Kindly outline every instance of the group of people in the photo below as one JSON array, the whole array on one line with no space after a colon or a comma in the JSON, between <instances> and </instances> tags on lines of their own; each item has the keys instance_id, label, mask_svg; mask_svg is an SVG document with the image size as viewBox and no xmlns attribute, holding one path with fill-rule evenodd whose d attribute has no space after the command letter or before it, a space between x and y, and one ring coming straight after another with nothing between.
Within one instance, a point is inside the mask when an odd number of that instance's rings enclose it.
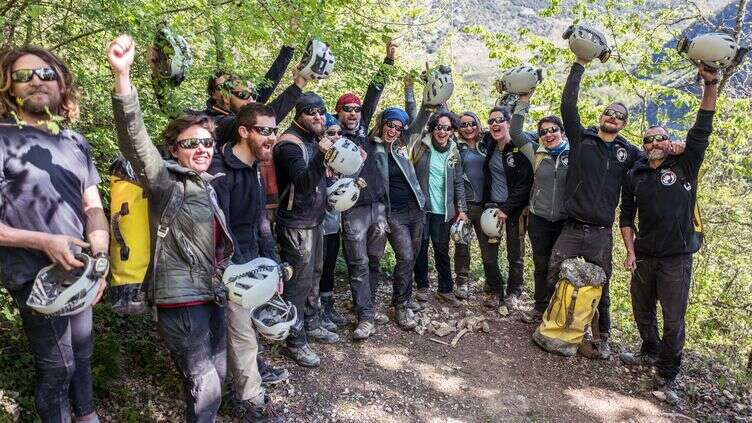
<instances>
[{"instance_id":1,"label":"group of people","mask_svg":"<svg viewBox=\"0 0 752 423\"><path fill-rule=\"evenodd\" d=\"M185 385L187 422L213 422L224 397L243 421L276 421L265 385L287 379L289 372L265 364L249 311L228 300L221 279L225 266L264 257L292 265L292 277L277 289L298 310L298 319L286 340L286 354L300 366L319 367L320 359L309 342L337 343L339 327L351 323L334 307L334 267L341 243L357 321L351 337L364 341L389 319L375 301L381 262L387 240L395 252L391 304L397 325L407 330L416 327L415 314L429 298L428 247L431 242L438 276L437 300L456 306L470 295L469 245L457 243L454 254L455 285L450 264L450 225L460 219L476 229L490 305L517 309L523 285L522 260L525 226L534 252L534 309L520 312L523 321L540 322L565 259L578 256L601 267L609 278L612 270L612 227L621 195L620 226L628 256L625 266L633 272L631 287L634 315L644 344L639 353L621 355L626 364L656 364L661 384L670 390L680 366L692 257L700 246L691 224L699 169L708 143L717 95L717 70L701 67L704 89L699 113L685 144L672 142L666 128L657 125L645 131L642 151L621 136L630 113L622 102L607 105L595 127L583 127L577 107L580 82L588 62L579 58L572 66L562 96L561 115L540 118L535 132L523 131L533 92L522 94L513 106L493 106L485 123L473 112L453 113L445 106L417 105L411 82L405 84L405 108L391 106L376 114L384 88L382 70L374 77L362 99L352 92L340 96L331 115L319 94L303 91L309 81L296 72L293 83L266 105L292 58L293 48L283 47L261 89L222 71L209 77L207 109L201 112L191 110L169 122L162 134L165 157L151 140L143 120L138 94L129 77L137 47L130 37L122 34L110 43L106 54L114 76L113 113L120 153L130 162L148 197L153 256L145 293L156 314L158 330ZM90 365L93 343L91 308L71 316L45 317L25 305L37 272L52 262L69 269L83 265L73 254L85 248L95 255L107 255L110 231L97 187L100 181L88 142L77 132L48 125L53 115L73 123L78 113L78 91L64 62L47 50L22 46L0 56L0 259L4 285L16 302L35 358L37 373L36 407L44 422L96 422ZM326 167L326 154L341 136L358 145L365 162L357 175L366 182L354 206L342 213L327 209L327 188L337 177ZM481 213L493 207L505 229L509 276L503 278L498 265L499 242L481 230ZM610 322L608 283L600 301L598 354L607 359ZM663 337L659 336L655 302L660 301L664 315ZM389 42L383 66L393 65L397 47ZM168 228L161 225L166 207L177 207ZM278 123L294 110L291 127L279 132ZM101 280L96 303L107 284Z\"/></svg>"}]
</instances>

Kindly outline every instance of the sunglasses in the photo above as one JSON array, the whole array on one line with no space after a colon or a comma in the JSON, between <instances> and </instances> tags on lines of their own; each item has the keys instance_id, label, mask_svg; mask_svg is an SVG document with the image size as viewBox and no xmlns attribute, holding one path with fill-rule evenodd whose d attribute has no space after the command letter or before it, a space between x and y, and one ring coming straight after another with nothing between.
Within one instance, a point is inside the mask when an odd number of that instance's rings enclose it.
<instances>
[{"instance_id":1,"label":"sunglasses","mask_svg":"<svg viewBox=\"0 0 752 423\"><path fill-rule=\"evenodd\" d=\"M626 120L627 114L613 109L606 109L603 114L603 115L611 117L614 117L619 120L624 121Z\"/></svg>"},{"instance_id":2,"label":"sunglasses","mask_svg":"<svg viewBox=\"0 0 752 423\"><path fill-rule=\"evenodd\" d=\"M546 129L539 129L538 132L539 137L542 137L548 134L554 134L559 132L560 128L556 126L553 126Z\"/></svg>"},{"instance_id":3,"label":"sunglasses","mask_svg":"<svg viewBox=\"0 0 752 423\"><path fill-rule=\"evenodd\" d=\"M474 121L469 121L465 122L461 122L460 125L461 128L476 127L477 125L478 124Z\"/></svg>"},{"instance_id":4,"label":"sunglasses","mask_svg":"<svg viewBox=\"0 0 752 423\"><path fill-rule=\"evenodd\" d=\"M507 120L507 119L503 117L498 117L494 118L489 118L488 120L488 124L491 125L495 123L496 124L501 124L508 121Z\"/></svg>"},{"instance_id":5,"label":"sunglasses","mask_svg":"<svg viewBox=\"0 0 752 423\"><path fill-rule=\"evenodd\" d=\"M342 106L342 111L347 112L353 112L360 113L362 109L362 107L360 106L349 106L346 105Z\"/></svg>"},{"instance_id":6,"label":"sunglasses","mask_svg":"<svg viewBox=\"0 0 752 423\"><path fill-rule=\"evenodd\" d=\"M319 115L321 116L325 116L326 112L326 108L307 108L303 110L303 113L309 116Z\"/></svg>"},{"instance_id":7,"label":"sunglasses","mask_svg":"<svg viewBox=\"0 0 752 423\"><path fill-rule=\"evenodd\" d=\"M198 148L199 144L208 149L214 146L214 138L189 138L177 141L176 144L177 147L183 149L193 149Z\"/></svg>"},{"instance_id":8,"label":"sunglasses","mask_svg":"<svg viewBox=\"0 0 752 423\"><path fill-rule=\"evenodd\" d=\"M219 88L228 93L242 100L246 100L257 97L257 92L253 89L240 89L236 88L236 79L230 78L223 82L219 87Z\"/></svg>"},{"instance_id":9,"label":"sunglasses","mask_svg":"<svg viewBox=\"0 0 752 423\"><path fill-rule=\"evenodd\" d=\"M328 130L324 132L326 133L325 134L330 137L339 136L340 136L344 133L343 132L342 130Z\"/></svg>"},{"instance_id":10,"label":"sunglasses","mask_svg":"<svg viewBox=\"0 0 752 423\"><path fill-rule=\"evenodd\" d=\"M248 100L252 98L254 98L254 93L248 90L233 90L232 89L231 94L235 97L242 100Z\"/></svg>"},{"instance_id":11,"label":"sunglasses","mask_svg":"<svg viewBox=\"0 0 752 423\"><path fill-rule=\"evenodd\" d=\"M25 69L20 69L15 71L11 73L11 78L13 82L22 83L28 82L32 80L34 74L42 81L53 81L57 80L57 74L55 70L49 67L47 68Z\"/></svg>"},{"instance_id":12,"label":"sunglasses","mask_svg":"<svg viewBox=\"0 0 752 423\"><path fill-rule=\"evenodd\" d=\"M669 140L669 136L664 134L654 134L656 135L647 136L643 137L643 144L649 144L655 142L660 142Z\"/></svg>"},{"instance_id":13,"label":"sunglasses","mask_svg":"<svg viewBox=\"0 0 752 423\"><path fill-rule=\"evenodd\" d=\"M438 124L440 125L436 125L435 130L439 131L450 132L452 131L452 126L450 125L444 125Z\"/></svg>"},{"instance_id":14,"label":"sunglasses","mask_svg":"<svg viewBox=\"0 0 752 423\"><path fill-rule=\"evenodd\" d=\"M278 131L278 129L279 128L275 127L253 126L253 129L258 133L263 136L267 136L276 135Z\"/></svg>"},{"instance_id":15,"label":"sunglasses","mask_svg":"<svg viewBox=\"0 0 752 423\"><path fill-rule=\"evenodd\" d=\"M389 121L388 121L384 124L390 129L394 129L399 132L402 132L404 128L400 125L394 124L393 122Z\"/></svg>"}]
</instances>

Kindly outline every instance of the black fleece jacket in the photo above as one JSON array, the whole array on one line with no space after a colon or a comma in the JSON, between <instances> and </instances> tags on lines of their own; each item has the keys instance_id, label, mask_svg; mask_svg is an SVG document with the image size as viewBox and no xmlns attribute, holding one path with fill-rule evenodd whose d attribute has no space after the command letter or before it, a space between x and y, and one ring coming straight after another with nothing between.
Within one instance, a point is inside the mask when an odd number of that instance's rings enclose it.
<instances>
[{"instance_id":1,"label":"black fleece jacket","mask_svg":"<svg viewBox=\"0 0 752 423\"><path fill-rule=\"evenodd\" d=\"M678 156L670 156L654 170L649 166L647 158L640 159L629 173L623 186L620 219L620 227L631 227L636 229L635 252L655 257L664 257L695 252L700 248L699 240L693 226L693 213L696 200L699 169L703 161L712 127L713 111L700 110L697 115L696 122L687 134L685 154ZM637 213L639 215L637 227L634 221Z\"/></svg>"},{"instance_id":2,"label":"black fleece jacket","mask_svg":"<svg viewBox=\"0 0 752 423\"><path fill-rule=\"evenodd\" d=\"M562 98L561 111L564 128L570 144L569 165L564 202L564 213L571 219L590 225L609 227L613 224L623 181L628 171L642 155L641 151L619 135L610 143L605 142L599 137L596 127L584 128L581 123L577 105L580 82L585 69L582 65L574 63L566 82Z\"/></svg>"},{"instance_id":3,"label":"black fleece jacket","mask_svg":"<svg viewBox=\"0 0 752 423\"><path fill-rule=\"evenodd\" d=\"M482 141L486 148L486 156L483 170L484 176L483 201L487 207L497 207L508 216L508 219L517 219L522 211L528 203L534 175L532 166L520 149L508 142L500 153L495 142L487 132ZM493 155L503 153L504 161L504 169L508 190L508 199L503 203L496 203L491 201L491 187L492 181L490 165Z\"/></svg>"},{"instance_id":4,"label":"black fleece jacket","mask_svg":"<svg viewBox=\"0 0 752 423\"><path fill-rule=\"evenodd\" d=\"M265 206L266 197L262 178L259 172L259 167L257 162L250 166L241 161L233 152L231 145L226 144L219 153L214 155L209 171L210 174L218 175L212 182L220 206L225 216L235 245L235 249L232 261L237 264L245 263L260 256L279 261L276 251L270 223L266 217Z\"/></svg>"}]
</instances>

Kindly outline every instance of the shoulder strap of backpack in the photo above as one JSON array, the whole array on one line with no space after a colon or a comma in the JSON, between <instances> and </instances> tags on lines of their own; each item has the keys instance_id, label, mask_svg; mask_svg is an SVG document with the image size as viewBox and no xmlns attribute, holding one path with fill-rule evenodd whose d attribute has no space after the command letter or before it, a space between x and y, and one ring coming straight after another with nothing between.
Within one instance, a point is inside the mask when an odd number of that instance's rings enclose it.
<instances>
[{"instance_id":1,"label":"shoulder strap of backpack","mask_svg":"<svg viewBox=\"0 0 752 423\"><path fill-rule=\"evenodd\" d=\"M155 245L152 259L151 278L152 289L154 289L154 284L156 277L156 270L158 259L164 239L167 235L176 217L184 202L185 196L185 187L186 183L184 179L180 182L175 184L172 190L167 204L160 218L155 239Z\"/></svg>"},{"instance_id":2,"label":"shoulder strap of backpack","mask_svg":"<svg viewBox=\"0 0 752 423\"><path fill-rule=\"evenodd\" d=\"M546 152L535 152L534 157L533 168L533 172L536 172L538 168L546 156Z\"/></svg>"},{"instance_id":3,"label":"shoulder strap of backpack","mask_svg":"<svg viewBox=\"0 0 752 423\"><path fill-rule=\"evenodd\" d=\"M304 160L307 164L309 160L308 150L304 144L299 138L294 135L288 133L284 133L278 140L276 146L282 145L286 143L290 143L298 145L302 151ZM294 185L291 180L287 187L279 194L279 198L281 199L289 193L289 197L287 203L287 209L288 211L292 210L293 206L294 196Z\"/></svg>"}]
</instances>

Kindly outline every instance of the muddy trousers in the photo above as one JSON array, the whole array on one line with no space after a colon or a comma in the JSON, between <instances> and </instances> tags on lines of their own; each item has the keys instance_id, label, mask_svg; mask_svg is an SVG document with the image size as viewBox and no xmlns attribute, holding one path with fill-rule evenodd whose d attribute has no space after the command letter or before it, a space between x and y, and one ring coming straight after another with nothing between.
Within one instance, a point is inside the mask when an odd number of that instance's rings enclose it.
<instances>
[{"instance_id":1,"label":"muddy trousers","mask_svg":"<svg viewBox=\"0 0 752 423\"><path fill-rule=\"evenodd\" d=\"M374 299L380 275L380 261L384 253L388 225L386 219L384 203L379 202L368 205L355 207L342 213L342 236L343 252L348 266L349 280L353 300L358 321L373 321L375 316Z\"/></svg>"},{"instance_id":2,"label":"muddy trousers","mask_svg":"<svg viewBox=\"0 0 752 423\"><path fill-rule=\"evenodd\" d=\"M388 218L389 229L388 240L395 254L395 265L392 275L393 284L392 305L403 305L411 299L412 291L413 272L416 258L421 248L422 237L425 214L419 209L412 209L390 214Z\"/></svg>"},{"instance_id":3,"label":"muddy trousers","mask_svg":"<svg viewBox=\"0 0 752 423\"><path fill-rule=\"evenodd\" d=\"M43 422L66 423L71 422L71 406L75 415L79 417L85 416L95 411L91 367L91 358L93 351L92 310L90 306L76 315L49 318L32 311L26 304L32 285L31 281L19 290L10 292L20 312L24 331L32 351L36 373L35 403L38 414Z\"/></svg>"},{"instance_id":4,"label":"muddy trousers","mask_svg":"<svg viewBox=\"0 0 752 423\"><path fill-rule=\"evenodd\" d=\"M548 290L546 297L550 298L553 294L555 286L558 281L562 262L568 258L582 257L588 262L598 265L603 269L606 275L606 283L603 287L601 298L598 305L599 317L599 325L601 336L605 339L609 337L611 322L610 313L609 280L612 273L612 254L613 240L611 228L607 227L589 225L574 221L567 221L553 248L549 263L547 286Z\"/></svg>"},{"instance_id":5,"label":"muddy trousers","mask_svg":"<svg viewBox=\"0 0 752 423\"><path fill-rule=\"evenodd\" d=\"M264 394L257 358L259 351L259 346L253 324L250 315L251 311L229 301L226 307L227 333L227 363L229 384L239 400L245 401L256 399Z\"/></svg>"},{"instance_id":6,"label":"muddy trousers","mask_svg":"<svg viewBox=\"0 0 752 423\"><path fill-rule=\"evenodd\" d=\"M335 275L336 263L340 248L340 232L335 232L335 233L324 235L323 262L322 275L319 284L319 289L321 294L327 293L331 294L334 290Z\"/></svg>"},{"instance_id":7,"label":"muddy trousers","mask_svg":"<svg viewBox=\"0 0 752 423\"><path fill-rule=\"evenodd\" d=\"M550 299L547 279L548 275L549 260L555 243L562 231L565 221L552 222L548 220L531 213L529 224L528 233L533 252L534 274L534 308L541 312L545 311L548 305Z\"/></svg>"},{"instance_id":8,"label":"muddy trousers","mask_svg":"<svg viewBox=\"0 0 752 423\"><path fill-rule=\"evenodd\" d=\"M417 257L414 272L416 282L418 289L429 288L428 269L429 268L428 257L429 239L433 246L435 267L438 274L438 293L453 293L453 282L450 263L449 250L449 231L451 224L445 221L445 216L442 214L436 214L428 212L426 216L423 231L423 237L420 251Z\"/></svg>"},{"instance_id":9,"label":"muddy trousers","mask_svg":"<svg viewBox=\"0 0 752 423\"><path fill-rule=\"evenodd\" d=\"M659 357L656 365L659 375L668 380L674 380L679 371L685 339L685 317L691 283L692 255L686 254L660 258L638 254L636 258L637 268L632 277L630 289L634 317L642 340L641 353ZM656 302L660 302L663 315L663 337L659 336L658 324L656 316Z\"/></svg>"},{"instance_id":10,"label":"muddy trousers","mask_svg":"<svg viewBox=\"0 0 752 423\"><path fill-rule=\"evenodd\" d=\"M222 386L226 372L226 351L225 312L224 308L214 303L193 306L157 309L158 325L159 332L165 341L174 363L183 380L186 393L186 421L190 423L214 422L221 403Z\"/></svg>"},{"instance_id":11,"label":"muddy trousers","mask_svg":"<svg viewBox=\"0 0 752 423\"><path fill-rule=\"evenodd\" d=\"M293 327L287 339L287 344L292 347L299 347L307 344L306 329L311 330L316 329L320 326L319 305L319 284L322 272L323 260L323 232L320 226L304 229L287 227L277 222L276 230L280 256L281 261L290 264L293 269L293 277L285 283L283 298L295 305L298 312L298 321Z\"/></svg>"},{"instance_id":12,"label":"muddy trousers","mask_svg":"<svg viewBox=\"0 0 752 423\"><path fill-rule=\"evenodd\" d=\"M467 216L472 224L477 238L481 255L486 283L492 290L499 291L503 285L502 279L499 267L498 257L499 243L489 243L488 238L483 231L480 225L480 219L484 210L482 205L478 204L469 204ZM455 244L454 265L457 281L457 285L464 285L469 282L470 266L470 245L459 244Z\"/></svg>"}]
</instances>

